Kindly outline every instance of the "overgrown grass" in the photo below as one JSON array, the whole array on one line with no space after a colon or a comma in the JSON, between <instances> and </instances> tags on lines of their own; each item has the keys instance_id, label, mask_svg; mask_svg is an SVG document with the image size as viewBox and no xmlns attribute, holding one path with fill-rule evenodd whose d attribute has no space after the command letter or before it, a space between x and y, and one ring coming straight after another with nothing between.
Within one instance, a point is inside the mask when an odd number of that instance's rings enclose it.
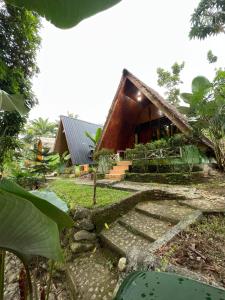
<instances>
[{"instance_id":1,"label":"overgrown grass","mask_svg":"<svg viewBox=\"0 0 225 300\"><path fill-rule=\"evenodd\" d=\"M91 208L93 207L92 202L93 188L92 186L82 185L77 184L70 180L62 179L58 179L49 183L48 189L54 192L69 205L70 208L75 208L77 205L85 207ZM94 207L102 207L114 203L133 194L130 192L118 190L107 188L103 188L97 187L97 205Z\"/></svg>"}]
</instances>

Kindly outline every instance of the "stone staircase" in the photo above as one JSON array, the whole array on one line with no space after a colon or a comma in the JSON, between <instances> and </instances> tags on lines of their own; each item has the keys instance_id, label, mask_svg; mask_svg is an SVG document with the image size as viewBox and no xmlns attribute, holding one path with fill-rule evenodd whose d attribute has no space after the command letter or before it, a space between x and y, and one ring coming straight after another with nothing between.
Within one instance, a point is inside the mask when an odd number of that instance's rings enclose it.
<instances>
[{"instance_id":1,"label":"stone staircase","mask_svg":"<svg viewBox=\"0 0 225 300\"><path fill-rule=\"evenodd\" d=\"M100 233L100 237L103 243L105 244L113 250L119 255L124 256L131 251L134 247L139 251L147 252L151 247L152 244L166 233L187 216L193 213L195 209L184 205L176 200L162 200L158 201L148 201L137 204L135 208L124 215L115 222L110 225L109 229L105 229Z\"/></svg>"},{"instance_id":2,"label":"stone staircase","mask_svg":"<svg viewBox=\"0 0 225 300\"><path fill-rule=\"evenodd\" d=\"M113 166L113 169L110 170L109 174L106 174L105 179L113 180L118 181L123 180L125 175L125 173L128 169L129 171L129 166L133 164L132 163L131 161L119 161L118 160L117 165Z\"/></svg>"}]
</instances>

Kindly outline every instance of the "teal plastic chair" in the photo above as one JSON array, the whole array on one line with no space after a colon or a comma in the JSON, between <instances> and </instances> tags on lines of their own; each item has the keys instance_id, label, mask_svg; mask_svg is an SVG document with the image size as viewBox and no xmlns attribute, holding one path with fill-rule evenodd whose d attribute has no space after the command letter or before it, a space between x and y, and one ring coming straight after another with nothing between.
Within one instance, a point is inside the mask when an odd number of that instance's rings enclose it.
<instances>
[{"instance_id":1,"label":"teal plastic chair","mask_svg":"<svg viewBox=\"0 0 225 300\"><path fill-rule=\"evenodd\" d=\"M181 276L175 274L158 272L134 272L129 275L123 282L119 289L115 300L225 300L225 290L221 289Z\"/></svg>"}]
</instances>

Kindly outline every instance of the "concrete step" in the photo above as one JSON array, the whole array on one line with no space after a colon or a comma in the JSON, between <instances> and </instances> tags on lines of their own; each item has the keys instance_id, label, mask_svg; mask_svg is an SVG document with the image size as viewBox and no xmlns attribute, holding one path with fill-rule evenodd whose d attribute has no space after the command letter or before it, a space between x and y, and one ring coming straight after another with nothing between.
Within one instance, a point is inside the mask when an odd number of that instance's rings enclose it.
<instances>
[{"instance_id":1,"label":"concrete step","mask_svg":"<svg viewBox=\"0 0 225 300\"><path fill-rule=\"evenodd\" d=\"M105 177L106 178L104 179L115 180L119 181L124 179L124 174L106 174Z\"/></svg>"},{"instance_id":2,"label":"concrete step","mask_svg":"<svg viewBox=\"0 0 225 300\"><path fill-rule=\"evenodd\" d=\"M132 162L130 161L118 161L117 164L117 166L128 166L132 165Z\"/></svg>"},{"instance_id":3,"label":"concrete step","mask_svg":"<svg viewBox=\"0 0 225 300\"><path fill-rule=\"evenodd\" d=\"M118 220L119 223L131 231L143 237L144 237L153 242L159 238L163 235L170 229L172 225L170 222L159 220L150 216L141 213L134 210L133 210L128 213Z\"/></svg>"},{"instance_id":4,"label":"concrete step","mask_svg":"<svg viewBox=\"0 0 225 300\"><path fill-rule=\"evenodd\" d=\"M194 212L194 209L180 205L176 200L163 200L159 201L148 201L137 204L135 208L136 210L137 211L160 220L162 220L170 222L174 224L176 224L184 217Z\"/></svg>"},{"instance_id":5,"label":"concrete step","mask_svg":"<svg viewBox=\"0 0 225 300\"><path fill-rule=\"evenodd\" d=\"M113 170L110 170L109 174L123 174L124 175L125 174L125 170L117 170L111 169Z\"/></svg>"},{"instance_id":6,"label":"concrete step","mask_svg":"<svg viewBox=\"0 0 225 300\"><path fill-rule=\"evenodd\" d=\"M127 165L118 165L120 166L117 165L115 166L113 166L113 170L117 170L120 171L120 170L124 171L129 170L129 166Z\"/></svg>"},{"instance_id":7,"label":"concrete step","mask_svg":"<svg viewBox=\"0 0 225 300\"><path fill-rule=\"evenodd\" d=\"M147 239L143 237L132 232L117 222L116 222L112 224L111 225L109 229L105 229L101 232L100 237L104 244L105 244L118 254L122 256L126 256L126 253L131 252L132 248L136 248L138 250L142 251L147 251L151 244L151 242Z\"/></svg>"}]
</instances>

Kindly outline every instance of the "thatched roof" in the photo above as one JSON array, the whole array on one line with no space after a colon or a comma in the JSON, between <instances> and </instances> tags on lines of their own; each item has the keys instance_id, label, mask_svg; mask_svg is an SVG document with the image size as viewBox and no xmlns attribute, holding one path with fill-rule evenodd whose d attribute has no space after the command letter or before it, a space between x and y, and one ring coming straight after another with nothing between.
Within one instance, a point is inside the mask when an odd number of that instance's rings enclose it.
<instances>
[{"instance_id":1,"label":"thatched roof","mask_svg":"<svg viewBox=\"0 0 225 300\"><path fill-rule=\"evenodd\" d=\"M132 74L128 70L124 69L120 83L117 91L108 114L103 130L102 136L98 146L98 149L102 148L102 145L109 125L113 117L113 113L118 102L120 98L125 92L125 87L127 84L127 82L131 83L137 90L141 92L144 97L148 100L160 111L183 133L188 136L192 131L192 128L188 122L187 118L178 111L176 107L172 105L167 101L158 93L153 89L148 86ZM201 139L201 142L208 147L212 149L212 144L208 139L203 136Z\"/></svg>"}]
</instances>

